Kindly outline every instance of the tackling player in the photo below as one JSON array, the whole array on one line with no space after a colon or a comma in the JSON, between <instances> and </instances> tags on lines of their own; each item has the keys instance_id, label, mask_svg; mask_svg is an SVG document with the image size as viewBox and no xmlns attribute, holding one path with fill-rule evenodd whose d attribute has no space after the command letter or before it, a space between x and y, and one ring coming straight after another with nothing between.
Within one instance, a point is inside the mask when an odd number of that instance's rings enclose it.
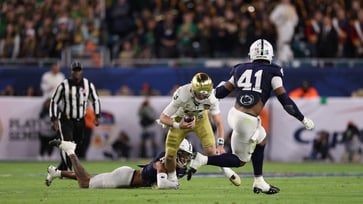
<instances>
[{"instance_id":1,"label":"tackling player","mask_svg":"<svg viewBox=\"0 0 363 204\"><path fill-rule=\"evenodd\" d=\"M224 127L218 101L214 94L211 94L213 90L213 84L211 78L205 73L196 73L190 83L180 87L174 92L172 100L163 111L158 122L165 126L171 126L167 134L165 146L166 146L165 164L168 174L168 179L172 181L177 180L175 168L175 159L177 155L177 150L179 145L188 133L193 132L198 136L202 144L204 153L208 155L215 155L218 153L224 153ZM241 181L239 176L234 171L229 168L222 168L222 170L234 185L239 186ZM217 128L217 148L216 146L215 137L210 122L208 111L211 115L214 122ZM187 119L191 120L190 122L186 122Z\"/></svg>"},{"instance_id":2,"label":"tackling player","mask_svg":"<svg viewBox=\"0 0 363 204\"><path fill-rule=\"evenodd\" d=\"M263 39L259 39L250 46L249 56L252 62L239 64L233 67L230 78L227 82L221 83L216 89L216 98L224 98L234 90L236 97L236 101L233 107L229 110L228 117L228 121L229 125L232 129L231 144L233 154L224 154L216 156L207 156L197 153L196 157L192 159L188 173L188 181L201 165L210 165L230 167L240 167L252 159L255 177L254 178L253 189L255 193L260 193L273 194L278 193L280 189L267 183L262 176L263 159L266 140L266 132L261 123L260 114L272 91L282 105L286 112L302 122L306 129L310 130L314 128L313 121L304 116L291 98L287 94L283 85L283 72L281 67L275 64L271 64L273 55L273 47L269 42Z\"/></svg>"},{"instance_id":3,"label":"tackling player","mask_svg":"<svg viewBox=\"0 0 363 204\"><path fill-rule=\"evenodd\" d=\"M165 152L162 152L157 156L147 165L139 165L142 169L136 170L127 166L123 166L116 169L111 172L103 173L93 176L87 172L81 165L77 156L74 152L76 147L75 143L67 141L53 140L51 144L58 146L61 150L65 151L70 158L75 172L71 171L59 170L52 166L48 166L48 174L46 180L46 185L50 186L51 182L56 178L64 177L78 180L79 188L116 188L147 187L156 185L157 189L178 189L179 185L177 181L175 182L168 180L164 163L164 158ZM180 178L186 174L187 164L190 160L192 153L192 146L188 140L184 139L181 143L177 151L176 164L177 177Z\"/></svg>"}]
</instances>

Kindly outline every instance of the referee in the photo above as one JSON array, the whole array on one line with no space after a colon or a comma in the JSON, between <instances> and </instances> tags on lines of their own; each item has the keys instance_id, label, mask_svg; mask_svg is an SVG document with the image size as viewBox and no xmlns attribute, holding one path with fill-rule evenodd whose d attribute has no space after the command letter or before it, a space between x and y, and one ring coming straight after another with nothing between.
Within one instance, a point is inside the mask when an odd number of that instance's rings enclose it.
<instances>
[{"instance_id":1,"label":"referee","mask_svg":"<svg viewBox=\"0 0 363 204\"><path fill-rule=\"evenodd\" d=\"M94 112L96 116L95 125L99 126L100 110L100 101L94 84L87 79L83 77L82 73L83 67L81 63L75 60L71 65L71 77L62 81L57 87L51 98L50 109L50 117L52 121L52 127L55 131L59 131L60 133L61 140L72 141L80 146L84 135L85 123L84 118L86 111L88 101L91 101L93 106ZM71 170L72 166L70 160L66 154L61 151L61 161L57 168L60 170Z\"/></svg>"}]
</instances>

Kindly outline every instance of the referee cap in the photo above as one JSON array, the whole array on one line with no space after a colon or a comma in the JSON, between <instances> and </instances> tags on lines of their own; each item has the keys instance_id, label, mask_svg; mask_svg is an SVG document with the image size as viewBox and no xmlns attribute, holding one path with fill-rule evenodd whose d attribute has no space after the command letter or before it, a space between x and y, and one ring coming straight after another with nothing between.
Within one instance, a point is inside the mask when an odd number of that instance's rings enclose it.
<instances>
[{"instance_id":1,"label":"referee cap","mask_svg":"<svg viewBox=\"0 0 363 204\"><path fill-rule=\"evenodd\" d=\"M73 71L81 71L83 69L83 65L78 61L74 61L71 65L72 72Z\"/></svg>"}]
</instances>

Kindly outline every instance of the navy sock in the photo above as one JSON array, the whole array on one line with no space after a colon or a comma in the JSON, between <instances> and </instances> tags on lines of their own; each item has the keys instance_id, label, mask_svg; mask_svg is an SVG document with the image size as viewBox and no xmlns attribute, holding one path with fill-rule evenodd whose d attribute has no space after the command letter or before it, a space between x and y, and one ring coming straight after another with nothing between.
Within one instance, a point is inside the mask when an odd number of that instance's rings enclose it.
<instances>
[{"instance_id":1,"label":"navy sock","mask_svg":"<svg viewBox=\"0 0 363 204\"><path fill-rule=\"evenodd\" d=\"M251 158L253 166L254 174L255 175L263 175L263 167L264 153L265 145L256 145L256 147L253 153Z\"/></svg>"},{"instance_id":2,"label":"navy sock","mask_svg":"<svg viewBox=\"0 0 363 204\"><path fill-rule=\"evenodd\" d=\"M218 155L208 156L208 161L207 165L212 165L222 167L238 167L242 166L239 164L241 163L239 159L236 155L229 153L223 153L225 154Z\"/></svg>"}]
</instances>

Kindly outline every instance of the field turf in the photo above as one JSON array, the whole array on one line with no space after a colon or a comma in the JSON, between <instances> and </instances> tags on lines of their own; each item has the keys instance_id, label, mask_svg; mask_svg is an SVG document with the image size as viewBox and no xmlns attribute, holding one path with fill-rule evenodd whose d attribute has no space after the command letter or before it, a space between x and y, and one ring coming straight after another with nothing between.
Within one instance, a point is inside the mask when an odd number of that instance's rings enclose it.
<instances>
[{"instance_id":1,"label":"field turf","mask_svg":"<svg viewBox=\"0 0 363 204\"><path fill-rule=\"evenodd\" d=\"M104 204L108 203L139 204L149 203L154 204L249 204L346 204L363 203L363 164L303 163L275 163L265 162L265 180L281 189L280 193L274 195L256 194L252 193L252 185L253 181L251 164L241 168L235 169L242 178L242 185L238 187L233 186L226 177L222 177L217 167L209 166L203 166L189 182L184 178L180 180L180 190L158 190L149 188L121 189L79 189L76 181L67 179L55 179L50 187L45 186L44 181L46 174L46 169L49 164L57 165L57 162L9 162L1 161L0 166L0 204L13 203L30 204L49 203L54 204L58 203L69 204L73 203L90 204L97 203ZM127 165L137 169L137 164L143 164L148 161L123 162L119 161L91 161L82 162L87 170L92 173L99 173L109 171L122 165Z\"/></svg>"}]
</instances>

